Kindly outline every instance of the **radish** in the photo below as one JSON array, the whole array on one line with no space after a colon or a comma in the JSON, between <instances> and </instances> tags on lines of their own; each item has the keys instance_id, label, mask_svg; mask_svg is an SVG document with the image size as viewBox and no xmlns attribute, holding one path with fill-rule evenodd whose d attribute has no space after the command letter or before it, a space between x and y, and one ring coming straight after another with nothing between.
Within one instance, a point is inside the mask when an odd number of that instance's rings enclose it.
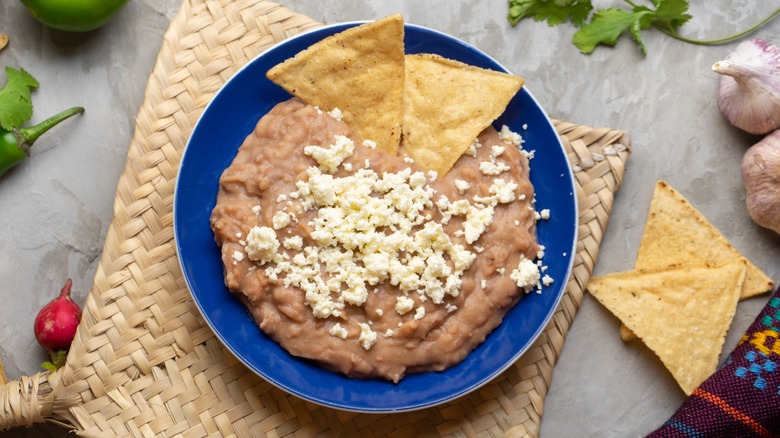
<instances>
[{"instance_id":1,"label":"radish","mask_svg":"<svg viewBox=\"0 0 780 438\"><path fill-rule=\"evenodd\" d=\"M36 317L34 324L34 332L38 343L51 355L51 361L43 364L44 369L53 371L60 367L64 364L68 350L75 336L81 316L81 309L70 297L72 282L69 278L58 296L42 308Z\"/></svg>"}]
</instances>

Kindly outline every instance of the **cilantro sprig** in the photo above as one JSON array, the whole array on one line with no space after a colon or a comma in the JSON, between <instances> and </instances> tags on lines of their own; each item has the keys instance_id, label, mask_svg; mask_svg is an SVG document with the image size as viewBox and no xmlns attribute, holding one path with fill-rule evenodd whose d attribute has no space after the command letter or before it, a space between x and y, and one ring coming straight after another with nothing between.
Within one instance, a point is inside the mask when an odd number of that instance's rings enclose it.
<instances>
[{"instance_id":1,"label":"cilantro sprig","mask_svg":"<svg viewBox=\"0 0 780 438\"><path fill-rule=\"evenodd\" d=\"M720 44L738 39L756 30L780 14L779 7L762 21L739 33L721 38L705 40L685 37L677 31L693 17L688 13L689 5L688 0L652 0L646 5L640 5L631 0L623 0L627 7L623 8L614 7L595 10L591 0L509 0L509 10L508 19L513 26L524 19L530 18L538 22L547 22L551 27L569 22L578 28L572 39L572 43L584 54L591 54L598 45L615 46L622 35L628 33L645 55L647 51L642 39L642 31L654 28L676 39L694 44L709 45Z\"/></svg>"},{"instance_id":2,"label":"cilantro sprig","mask_svg":"<svg viewBox=\"0 0 780 438\"><path fill-rule=\"evenodd\" d=\"M0 127L7 131L11 131L16 128L20 127L32 117L33 109L31 95L31 91L39 86L38 81L31 75L23 69L17 70L7 66L5 69L7 81L4 87L0 89Z\"/></svg>"}]
</instances>

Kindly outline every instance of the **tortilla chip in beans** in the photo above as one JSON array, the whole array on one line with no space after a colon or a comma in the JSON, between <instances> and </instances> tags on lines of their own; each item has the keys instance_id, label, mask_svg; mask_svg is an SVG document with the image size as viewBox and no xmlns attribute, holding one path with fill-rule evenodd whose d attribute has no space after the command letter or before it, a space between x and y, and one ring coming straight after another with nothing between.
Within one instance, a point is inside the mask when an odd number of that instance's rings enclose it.
<instances>
[{"instance_id":1,"label":"tortilla chip in beans","mask_svg":"<svg viewBox=\"0 0 780 438\"><path fill-rule=\"evenodd\" d=\"M417 163L428 170L433 170L443 176L470 146L478 135L503 113L507 105L525 82L522 78L496 71L479 68L433 54L416 54L405 56L406 76L404 94L403 147Z\"/></svg>"},{"instance_id":2,"label":"tortilla chip in beans","mask_svg":"<svg viewBox=\"0 0 780 438\"><path fill-rule=\"evenodd\" d=\"M404 23L401 14L395 14L379 20L351 28L320 41L270 69L265 75L272 81L303 101L327 111L337 108L342 112L344 122L357 132L362 139L375 141L381 149L395 155L400 142L403 107L404 67Z\"/></svg>"}]
</instances>

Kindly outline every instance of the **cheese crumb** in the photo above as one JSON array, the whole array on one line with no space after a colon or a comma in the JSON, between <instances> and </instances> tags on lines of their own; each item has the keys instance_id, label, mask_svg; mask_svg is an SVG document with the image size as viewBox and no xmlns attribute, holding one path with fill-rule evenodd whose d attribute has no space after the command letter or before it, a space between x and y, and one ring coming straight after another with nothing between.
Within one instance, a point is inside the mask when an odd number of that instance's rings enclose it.
<instances>
[{"instance_id":1,"label":"cheese crumb","mask_svg":"<svg viewBox=\"0 0 780 438\"><path fill-rule=\"evenodd\" d=\"M470 183L467 181L460 179L455 179L454 181L454 185L457 190L462 194L467 191L470 187Z\"/></svg>"},{"instance_id":2,"label":"cheese crumb","mask_svg":"<svg viewBox=\"0 0 780 438\"><path fill-rule=\"evenodd\" d=\"M370 328L369 324L363 323L357 323L361 330L359 340L365 350L369 350L377 341L377 334Z\"/></svg>"},{"instance_id":3,"label":"cheese crumb","mask_svg":"<svg viewBox=\"0 0 780 438\"><path fill-rule=\"evenodd\" d=\"M272 219L273 229L277 230L281 229L285 227L290 223L291 219L290 215L283 211L277 211L274 215Z\"/></svg>"},{"instance_id":4,"label":"cheese crumb","mask_svg":"<svg viewBox=\"0 0 780 438\"><path fill-rule=\"evenodd\" d=\"M396 303L395 308L396 312L402 315L407 313L413 309L414 305L414 301L410 298L403 296L398 296L396 299Z\"/></svg>"},{"instance_id":5,"label":"cheese crumb","mask_svg":"<svg viewBox=\"0 0 780 438\"><path fill-rule=\"evenodd\" d=\"M244 259L244 254L240 251L237 250L233 252L232 257L235 261L240 262Z\"/></svg>"},{"instance_id":6,"label":"cheese crumb","mask_svg":"<svg viewBox=\"0 0 780 438\"><path fill-rule=\"evenodd\" d=\"M331 335L339 338L343 340L347 339L348 335L348 330L339 323L334 323L336 324L332 325L328 332Z\"/></svg>"},{"instance_id":7,"label":"cheese crumb","mask_svg":"<svg viewBox=\"0 0 780 438\"><path fill-rule=\"evenodd\" d=\"M276 260L278 253L279 244L275 232L272 228L256 226L252 228L247 236L247 243L245 247L247 255L250 260L265 262L270 262Z\"/></svg>"},{"instance_id":8,"label":"cheese crumb","mask_svg":"<svg viewBox=\"0 0 780 438\"><path fill-rule=\"evenodd\" d=\"M504 172L509 170L511 168L507 164L499 162L481 161L479 168L482 173L486 175L498 175Z\"/></svg>"},{"instance_id":9,"label":"cheese crumb","mask_svg":"<svg viewBox=\"0 0 780 438\"><path fill-rule=\"evenodd\" d=\"M338 121L342 121L343 119L343 115L342 111L338 108L337 107L327 113L329 114L329 115Z\"/></svg>"},{"instance_id":10,"label":"cheese crumb","mask_svg":"<svg viewBox=\"0 0 780 438\"><path fill-rule=\"evenodd\" d=\"M540 275L538 266L531 260L523 258L518 265L519 266L510 273L510 279L516 282L517 286L523 288L528 291L537 285L539 281Z\"/></svg>"},{"instance_id":11,"label":"cheese crumb","mask_svg":"<svg viewBox=\"0 0 780 438\"><path fill-rule=\"evenodd\" d=\"M423 318L425 316L426 312L425 308L422 306L420 306L416 309L414 317L415 320L419 320Z\"/></svg>"},{"instance_id":12,"label":"cheese crumb","mask_svg":"<svg viewBox=\"0 0 780 438\"><path fill-rule=\"evenodd\" d=\"M344 160L354 152L354 144L352 140L345 136L341 135L334 135L334 143L327 148L312 145L304 147L304 153L309 156L315 159L322 170L333 173Z\"/></svg>"},{"instance_id":13,"label":"cheese crumb","mask_svg":"<svg viewBox=\"0 0 780 438\"><path fill-rule=\"evenodd\" d=\"M524 141L521 135L512 131L507 125L503 125L499 132L499 136L501 140L512 145L516 146L520 146Z\"/></svg>"},{"instance_id":14,"label":"cheese crumb","mask_svg":"<svg viewBox=\"0 0 780 438\"><path fill-rule=\"evenodd\" d=\"M491 223L494 215L494 210L492 206L487 206L480 208L472 206L466 215L466 220L463 225L463 229L465 237L467 243L471 244L477 241Z\"/></svg>"},{"instance_id":15,"label":"cheese crumb","mask_svg":"<svg viewBox=\"0 0 780 438\"><path fill-rule=\"evenodd\" d=\"M376 149L377 147L377 143L371 140L364 140L362 143L363 146L368 148L371 149Z\"/></svg>"},{"instance_id":16,"label":"cheese crumb","mask_svg":"<svg viewBox=\"0 0 780 438\"><path fill-rule=\"evenodd\" d=\"M294 250L298 250L302 249L303 245L303 240L301 236L292 236L284 239L283 246L288 249Z\"/></svg>"}]
</instances>

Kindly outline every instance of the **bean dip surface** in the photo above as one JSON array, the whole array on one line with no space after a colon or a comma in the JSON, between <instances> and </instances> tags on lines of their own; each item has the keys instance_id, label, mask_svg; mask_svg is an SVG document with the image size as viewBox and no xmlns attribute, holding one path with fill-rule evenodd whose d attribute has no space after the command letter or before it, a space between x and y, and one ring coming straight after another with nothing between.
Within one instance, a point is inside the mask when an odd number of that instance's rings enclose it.
<instances>
[{"instance_id":1,"label":"bean dip surface","mask_svg":"<svg viewBox=\"0 0 780 438\"><path fill-rule=\"evenodd\" d=\"M391 156L359 138L335 116L294 99L279 104L260 120L221 177L216 206L211 215L211 226L221 251L227 288L245 304L258 326L293 355L318 361L328 368L358 378L378 377L398 382L407 373L443 370L463 360L502 320L505 314L526 292L536 287L539 276L535 259L544 251L536 241L534 191L529 179L528 155L493 128L488 128L445 176L427 173L403 155ZM407 243L413 241L426 247L418 252L405 245L398 253L378 251L387 240L398 239L402 226L384 222L390 214L372 207L353 191L376 199L395 195L391 204L415 217ZM336 202L312 182L357 176L368 176L376 182L372 193L364 182L350 186L345 199ZM347 244L343 232L328 233L327 229L342 229L354 214L366 220L355 222ZM430 200L417 212L414 205L404 204L422 193ZM334 203L348 204L339 211Z\"/></svg>"}]
</instances>

